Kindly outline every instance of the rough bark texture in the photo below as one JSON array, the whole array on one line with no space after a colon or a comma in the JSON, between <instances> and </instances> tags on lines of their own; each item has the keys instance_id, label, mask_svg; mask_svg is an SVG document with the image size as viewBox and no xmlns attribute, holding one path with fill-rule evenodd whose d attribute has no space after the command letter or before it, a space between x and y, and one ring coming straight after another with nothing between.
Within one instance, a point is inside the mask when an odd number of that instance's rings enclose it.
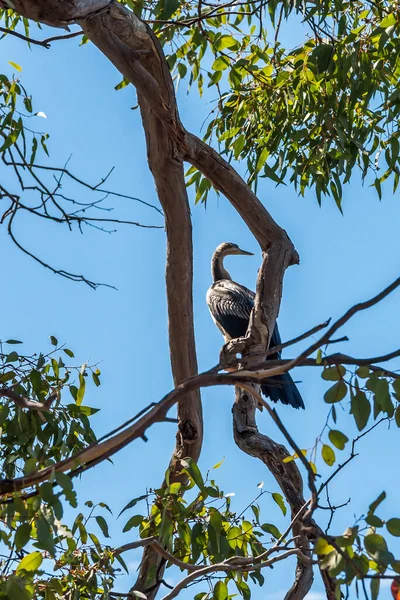
<instances>
[{"instance_id":1,"label":"rough bark texture","mask_svg":"<svg viewBox=\"0 0 400 600\"><path fill-rule=\"evenodd\" d=\"M235 403L232 410L233 414L233 430L235 442L241 450L263 462L273 475L280 487L291 509L291 517L294 518L306 502L303 496L303 483L301 475L295 462L283 463L283 459L290 455L284 446L275 442L270 438L258 432L255 417L257 400L245 391L236 388L235 397ZM313 581L313 566L298 559L294 583L285 596L285 600L302 600L310 589ZM307 536L303 530L301 516L294 524L292 528L293 537L298 536L295 541L296 546L300 548L305 555L311 557L310 544Z\"/></svg>"},{"instance_id":2,"label":"rough bark texture","mask_svg":"<svg viewBox=\"0 0 400 600\"><path fill-rule=\"evenodd\" d=\"M191 226L182 166L183 159L194 165L228 198L255 236L265 254L257 286L256 306L245 346L246 358L268 347L270 337L280 305L283 275L287 266L298 262L298 255L285 231L278 225L255 195L231 166L216 152L195 136L185 131L179 119L171 77L161 48L151 29L130 11L114 0L70 0L62 2L58 0L13 0L16 11L28 18L57 27L65 27L67 23L77 22L91 40L137 90L146 138L149 163L155 180L159 197L165 213L168 240L167 257L167 287L171 359L175 385L193 375L197 369L193 330L192 299L192 249ZM258 433L254 418L255 400L243 395L237 398L234 410L234 433L237 444L246 452L261 459L273 473L294 513L304 504L301 475L294 463L282 464L282 458L287 455L286 449ZM179 431L173 462L187 454L197 459L200 453L202 433L201 405L198 391L189 392L179 404ZM154 597L158 589L157 581L147 581L147 572L151 566L156 568L159 581L163 568L160 558L150 547L146 549L136 589L147 592L149 600ZM310 588L312 581L312 568L298 562L295 582L286 596L287 600L301 600ZM298 537L306 554L310 544L299 527Z\"/></svg>"},{"instance_id":3,"label":"rough bark texture","mask_svg":"<svg viewBox=\"0 0 400 600\"><path fill-rule=\"evenodd\" d=\"M169 340L172 370L175 386L197 372L197 364L194 335L192 287L193 271L192 228L184 174L182 157L177 144L181 138L179 121L172 82L169 71L160 59L158 43L149 29L137 19L131 19L127 22L126 9L118 5L112 5L107 11L81 22L81 26L89 37L129 79L135 81L146 139L148 162L155 181L158 196L164 211L167 237L166 283L167 287ZM202 445L203 427L200 393L196 390L187 394L178 402L178 429L175 449L170 463L175 475L171 479L178 479L180 470L179 459L189 456L198 461ZM138 578L134 588L146 593L148 600L155 598L166 562L150 545L144 551ZM140 56L141 63L137 62L139 50L148 50ZM158 115L154 110L154 101L158 110Z\"/></svg>"}]
</instances>

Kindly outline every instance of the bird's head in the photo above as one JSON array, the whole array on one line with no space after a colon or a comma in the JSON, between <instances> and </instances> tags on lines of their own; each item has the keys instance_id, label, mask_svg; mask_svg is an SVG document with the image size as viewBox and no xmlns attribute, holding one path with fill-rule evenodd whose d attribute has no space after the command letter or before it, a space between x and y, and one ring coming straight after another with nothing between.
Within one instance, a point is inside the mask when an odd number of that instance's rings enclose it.
<instances>
[{"instance_id":1,"label":"bird's head","mask_svg":"<svg viewBox=\"0 0 400 600\"><path fill-rule=\"evenodd\" d=\"M253 255L253 253L246 251L241 249L237 244L229 242L223 242L225 243L220 244L216 250L216 254L218 253L219 256L236 255Z\"/></svg>"}]
</instances>

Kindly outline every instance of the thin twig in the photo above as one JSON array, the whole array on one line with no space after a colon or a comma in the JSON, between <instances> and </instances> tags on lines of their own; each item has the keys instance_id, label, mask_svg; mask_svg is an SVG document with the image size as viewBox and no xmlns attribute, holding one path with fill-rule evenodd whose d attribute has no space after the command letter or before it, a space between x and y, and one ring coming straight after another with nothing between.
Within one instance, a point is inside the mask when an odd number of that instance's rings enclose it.
<instances>
[{"instance_id":1,"label":"thin twig","mask_svg":"<svg viewBox=\"0 0 400 600\"><path fill-rule=\"evenodd\" d=\"M11 35L27 42L30 44L37 45L44 47L49 50L51 42L59 40L69 39L81 35L83 35L83 31L81 30L67 34L68 35L50 37L44 40L36 40L17 32L18 31L11 30L0 26L0 32Z\"/></svg>"}]
</instances>

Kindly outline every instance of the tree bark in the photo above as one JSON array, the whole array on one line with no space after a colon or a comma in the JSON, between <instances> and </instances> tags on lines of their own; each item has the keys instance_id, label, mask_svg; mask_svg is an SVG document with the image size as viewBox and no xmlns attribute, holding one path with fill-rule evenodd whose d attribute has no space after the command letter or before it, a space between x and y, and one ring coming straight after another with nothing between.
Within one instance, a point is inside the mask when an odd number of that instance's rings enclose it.
<instances>
[{"instance_id":1,"label":"tree bark","mask_svg":"<svg viewBox=\"0 0 400 600\"><path fill-rule=\"evenodd\" d=\"M262 271L257 285L256 308L250 329L246 355L257 353L260 347L266 349L279 311L283 275L288 265L298 263L298 254L286 233L274 220L259 200L233 168L209 146L184 129L179 118L171 76L160 44L150 28L125 7L114 0L12 0L15 10L27 18L57 27L65 27L69 23L78 22L88 37L128 80L136 87L146 136L148 159L165 214L168 243L166 271L171 361L175 385L197 372L193 327L192 286L192 245L190 216L183 174L183 160L187 160L201 171L229 200L249 227L265 253ZM280 458L286 453L285 449L257 432L253 413L241 410L238 401L234 408L235 422L235 439L243 450L262 459L277 479L293 511L304 503L302 495L302 480L294 463L288 463L283 470ZM185 454L197 459L200 453L202 434L202 421L199 391L188 392L178 405L179 427L176 447L172 461L175 465ZM150 600L156 595L164 567L150 546L146 551L135 589L146 592ZM312 583L312 570L302 563L297 566L296 580L285 599L301 600ZM147 574L152 565L158 575L148 582ZM300 531L302 550L307 553L308 542Z\"/></svg>"},{"instance_id":2,"label":"tree bark","mask_svg":"<svg viewBox=\"0 0 400 600\"><path fill-rule=\"evenodd\" d=\"M126 27L126 8L121 12L121 5L114 5L105 13L101 13L80 23L87 36L120 68L124 69L136 83L138 98L146 140L148 163L154 179L158 196L164 212L167 237L166 281L167 293L169 341L172 371L175 386L198 372L194 334L192 289L193 271L192 226L185 182L182 156L177 145L181 128L170 73L163 61L158 60L161 49L151 31L138 20L132 18L130 26ZM202 409L199 389L184 396L178 403L178 428L175 447L170 463L172 481L180 478L180 459L190 457L197 461L200 455L203 435ZM138 577L133 589L143 591L149 600L155 599L165 567L165 559L149 545L144 549ZM149 51L140 56L140 64L137 58L139 50ZM158 111L154 112L154 100ZM166 107L160 114L160 107Z\"/></svg>"},{"instance_id":3,"label":"tree bark","mask_svg":"<svg viewBox=\"0 0 400 600\"><path fill-rule=\"evenodd\" d=\"M306 502L303 496L303 481L299 470L294 461L284 464L283 459L291 455L284 446L275 442L270 438L258 432L255 417L257 400L247 392L235 387L235 403L232 410L233 414L233 430L235 442L242 451L262 461L272 474L279 485L290 507L292 519L298 514ZM285 600L302 600L311 588L313 581L313 566L298 558L294 582L285 596ZM296 546L301 549L302 553L311 558L310 543L306 534L303 530L303 524L300 516L293 525L292 531Z\"/></svg>"}]
</instances>

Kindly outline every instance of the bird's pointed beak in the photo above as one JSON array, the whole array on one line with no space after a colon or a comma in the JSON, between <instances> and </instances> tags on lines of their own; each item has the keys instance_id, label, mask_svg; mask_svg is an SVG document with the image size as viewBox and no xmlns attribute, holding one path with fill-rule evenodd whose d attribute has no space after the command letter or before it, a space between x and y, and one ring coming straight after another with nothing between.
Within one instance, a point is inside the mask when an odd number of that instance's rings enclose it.
<instances>
[{"instance_id":1,"label":"bird's pointed beak","mask_svg":"<svg viewBox=\"0 0 400 600\"><path fill-rule=\"evenodd\" d=\"M244 250L243 250L239 248L238 253L238 254L252 256L255 254Z\"/></svg>"}]
</instances>

